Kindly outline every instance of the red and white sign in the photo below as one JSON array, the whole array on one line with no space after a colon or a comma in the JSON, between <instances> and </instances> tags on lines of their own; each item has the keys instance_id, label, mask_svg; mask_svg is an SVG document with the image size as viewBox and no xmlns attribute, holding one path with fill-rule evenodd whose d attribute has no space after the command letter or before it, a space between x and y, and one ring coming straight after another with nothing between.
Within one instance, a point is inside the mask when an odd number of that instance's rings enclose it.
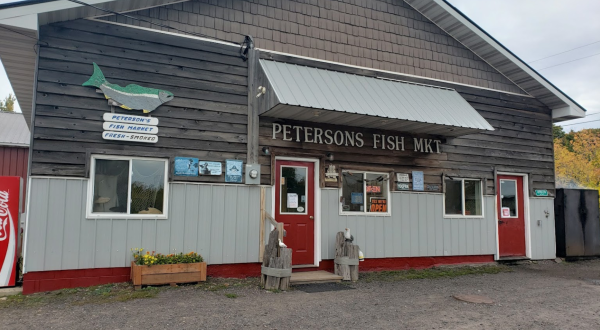
<instances>
[{"instance_id":1,"label":"red and white sign","mask_svg":"<svg viewBox=\"0 0 600 330\"><path fill-rule=\"evenodd\" d=\"M502 207L501 209L502 215L502 217L510 217L510 208L506 207Z\"/></svg>"},{"instance_id":2,"label":"red and white sign","mask_svg":"<svg viewBox=\"0 0 600 330\"><path fill-rule=\"evenodd\" d=\"M11 286L15 286L16 278L17 246L20 203L21 177L0 177L0 271L0 287Z\"/></svg>"}]
</instances>

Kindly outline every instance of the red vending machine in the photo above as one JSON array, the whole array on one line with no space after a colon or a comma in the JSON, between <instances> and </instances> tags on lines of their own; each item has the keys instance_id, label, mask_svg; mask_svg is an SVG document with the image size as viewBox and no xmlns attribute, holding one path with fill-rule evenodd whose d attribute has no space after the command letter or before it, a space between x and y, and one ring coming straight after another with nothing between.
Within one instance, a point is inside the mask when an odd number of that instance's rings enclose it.
<instances>
[{"instance_id":1,"label":"red vending machine","mask_svg":"<svg viewBox=\"0 0 600 330\"><path fill-rule=\"evenodd\" d=\"M13 176L0 176L0 287L15 286L17 273L18 246L19 230L19 220L22 200L21 202L22 177Z\"/></svg>"}]
</instances>

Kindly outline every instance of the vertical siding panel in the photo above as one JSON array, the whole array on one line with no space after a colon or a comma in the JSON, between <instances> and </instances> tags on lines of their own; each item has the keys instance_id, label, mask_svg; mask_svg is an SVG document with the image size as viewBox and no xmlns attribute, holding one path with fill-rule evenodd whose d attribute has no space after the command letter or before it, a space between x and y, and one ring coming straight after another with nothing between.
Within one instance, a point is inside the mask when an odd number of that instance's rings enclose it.
<instances>
[{"instance_id":1,"label":"vertical siding panel","mask_svg":"<svg viewBox=\"0 0 600 330\"><path fill-rule=\"evenodd\" d=\"M451 224L451 236L452 238L451 243L452 247L450 251L451 255L458 255L459 253L459 243L460 239L459 235L460 229L459 230L460 223L459 225L458 219L448 219L448 220Z\"/></svg>"},{"instance_id":2,"label":"vertical siding panel","mask_svg":"<svg viewBox=\"0 0 600 330\"><path fill-rule=\"evenodd\" d=\"M418 214L414 216L418 217L418 239L419 237L418 246L418 253L416 256L427 256L428 241L427 220L427 207L428 209L427 200L427 194L417 194L418 202L417 201L418 209Z\"/></svg>"},{"instance_id":3,"label":"vertical siding panel","mask_svg":"<svg viewBox=\"0 0 600 330\"><path fill-rule=\"evenodd\" d=\"M100 220L96 220L95 237L96 244L95 245L95 259L94 268L105 268L111 266L110 262L112 241L112 219L104 219Z\"/></svg>"},{"instance_id":4,"label":"vertical siding panel","mask_svg":"<svg viewBox=\"0 0 600 330\"><path fill-rule=\"evenodd\" d=\"M453 240L454 242L452 223L452 219L447 218L443 218L443 236L444 234L443 243L443 251L444 249L443 255L451 255L453 248Z\"/></svg>"},{"instance_id":5,"label":"vertical siding panel","mask_svg":"<svg viewBox=\"0 0 600 330\"><path fill-rule=\"evenodd\" d=\"M236 239L235 245L236 249L235 248L234 262L240 263L249 261L247 252L248 243L249 221L253 220L249 213L249 187L245 186L241 186L237 188L236 219L236 224L234 229L236 233L235 235Z\"/></svg>"},{"instance_id":6,"label":"vertical siding panel","mask_svg":"<svg viewBox=\"0 0 600 330\"><path fill-rule=\"evenodd\" d=\"M389 216L384 218L383 225L383 234L384 252L383 257L392 257L394 254L394 243L393 245L394 237L394 220L393 216ZM394 210L392 203L398 197L390 195L392 197L388 207L392 207L392 210Z\"/></svg>"},{"instance_id":7,"label":"vertical siding panel","mask_svg":"<svg viewBox=\"0 0 600 330\"><path fill-rule=\"evenodd\" d=\"M247 239L246 250L246 258L247 262L258 262L259 258L260 236L259 237L260 225L260 187L250 187L248 191L248 230L246 235ZM243 218L243 213L239 213Z\"/></svg>"},{"instance_id":8,"label":"vertical siding panel","mask_svg":"<svg viewBox=\"0 0 600 330\"><path fill-rule=\"evenodd\" d=\"M377 257L376 241L377 239L375 229L375 225L372 221L379 221L379 218L371 218L368 225L366 221L362 216L358 216L360 220L361 227L364 227L366 236L365 239L366 246L365 248L368 252L371 257Z\"/></svg>"},{"instance_id":9,"label":"vertical siding panel","mask_svg":"<svg viewBox=\"0 0 600 330\"><path fill-rule=\"evenodd\" d=\"M465 219L458 219L459 223L459 251L460 255L466 255L467 253L467 242L466 242L468 238L466 230L467 220Z\"/></svg>"},{"instance_id":10,"label":"vertical siding panel","mask_svg":"<svg viewBox=\"0 0 600 330\"><path fill-rule=\"evenodd\" d=\"M546 207L549 212L549 217L543 221L545 227L546 226L547 233L546 236L547 247L546 248L547 253L543 258L551 259L556 258L556 244L555 223L554 204L554 200L546 200Z\"/></svg>"},{"instance_id":11,"label":"vertical siding panel","mask_svg":"<svg viewBox=\"0 0 600 330\"><path fill-rule=\"evenodd\" d=\"M411 237L411 247L409 256L419 256L419 243L420 239L419 234L419 228L418 215L419 209L418 198L418 194L410 194L410 201L407 216L409 218L410 226L409 230Z\"/></svg>"},{"instance_id":12,"label":"vertical siding panel","mask_svg":"<svg viewBox=\"0 0 600 330\"><path fill-rule=\"evenodd\" d=\"M65 213L65 208L70 207L67 203L66 179L60 179L58 180L51 180L50 183L48 201L49 210L47 218L48 220L48 225L46 231L46 246L45 269L48 270L56 270L61 269L61 263L64 239L63 238L63 233Z\"/></svg>"},{"instance_id":13,"label":"vertical siding panel","mask_svg":"<svg viewBox=\"0 0 600 330\"><path fill-rule=\"evenodd\" d=\"M321 259L328 259L329 251L328 242L329 244L328 229L328 223L329 219L328 215L328 211L330 207L329 203L329 199L328 190L324 189L321 189L321 207L319 217L320 221L321 241Z\"/></svg>"},{"instance_id":14,"label":"vertical siding panel","mask_svg":"<svg viewBox=\"0 0 600 330\"><path fill-rule=\"evenodd\" d=\"M401 249L399 252L399 256L406 257L411 255L411 220L410 209L411 195L404 193L398 193L402 196L401 205L401 211L399 215L397 215L400 219Z\"/></svg>"},{"instance_id":15,"label":"vertical siding panel","mask_svg":"<svg viewBox=\"0 0 600 330\"><path fill-rule=\"evenodd\" d=\"M225 187L221 186L213 186L212 189L213 193L212 204L212 218L211 230L211 249L209 259L211 264L219 264L223 263L223 247L225 207Z\"/></svg>"},{"instance_id":16,"label":"vertical siding panel","mask_svg":"<svg viewBox=\"0 0 600 330\"><path fill-rule=\"evenodd\" d=\"M80 248L79 247L79 237L81 229L81 222L85 221L81 216L85 204L85 200L82 200L82 196L81 192L84 184L84 180L66 180L66 193L65 197L67 202L67 206L65 212L63 234L64 239L61 264L61 269L76 269L78 266Z\"/></svg>"},{"instance_id":17,"label":"vertical siding panel","mask_svg":"<svg viewBox=\"0 0 600 330\"><path fill-rule=\"evenodd\" d=\"M127 220L112 220L112 243L110 247L110 267L123 267L127 266L127 250L126 246L127 240Z\"/></svg>"},{"instance_id":18,"label":"vertical siding panel","mask_svg":"<svg viewBox=\"0 0 600 330\"><path fill-rule=\"evenodd\" d=\"M225 189L225 194L224 215L223 232L221 241L223 252L223 263L235 263L235 252L238 241L236 234L237 206L239 203L237 191L239 186L228 186L223 189Z\"/></svg>"},{"instance_id":19,"label":"vertical siding panel","mask_svg":"<svg viewBox=\"0 0 600 330\"><path fill-rule=\"evenodd\" d=\"M436 205L435 201L438 196L436 195L427 194L426 201L426 211L427 233L427 256L431 256L435 255L436 248L437 242L436 238L435 217L435 213L434 208Z\"/></svg>"},{"instance_id":20,"label":"vertical siding panel","mask_svg":"<svg viewBox=\"0 0 600 330\"><path fill-rule=\"evenodd\" d=\"M159 223L165 224L168 222L164 220L149 219L145 220L141 220L141 241L136 245L129 246L132 248L142 248L159 253L168 253L168 246L167 246L161 250L159 245L157 243L157 228L159 227Z\"/></svg>"},{"instance_id":21,"label":"vertical siding panel","mask_svg":"<svg viewBox=\"0 0 600 330\"><path fill-rule=\"evenodd\" d=\"M85 218L87 210L87 191L89 180L82 180L81 185L81 193L83 205L81 209L79 243L79 253L78 268L82 269L93 268L95 264L96 227L96 220Z\"/></svg>"},{"instance_id":22,"label":"vertical siding panel","mask_svg":"<svg viewBox=\"0 0 600 330\"><path fill-rule=\"evenodd\" d=\"M443 194L441 198L435 198L435 203L433 211L434 211L434 219L435 241L435 255L440 256L444 255L444 236L445 232L443 214L443 204L442 202Z\"/></svg>"},{"instance_id":23,"label":"vertical siding panel","mask_svg":"<svg viewBox=\"0 0 600 330\"><path fill-rule=\"evenodd\" d=\"M402 220L401 216L403 212L402 206L403 194L399 193L394 193L394 197L392 201L392 206L393 206L391 219L392 223L392 243L391 241L392 251L386 251L386 257L398 256L402 254Z\"/></svg>"},{"instance_id":24,"label":"vertical siding panel","mask_svg":"<svg viewBox=\"0 0 600 330\"><path fill-rule=\"evenodd\" d=\"M44 268L46 232L48 212L49 179L32 179L31 195L30 196L32 202L28 217L27 230L27 244L26 271L41 271L45 270Z\"/></svg>"},{"instance_id":25,"label":"vertical siding panel","mask_svg":"<svg viewBox=\"0 0 600 330\"><path fill-rule=\"evenodd\" d=\"M171 214L168 221L170 224L170 233L169 245L169 253L184 253L188 252L184 250L185 214L186 208L187 208L185 195L187 184L172 184L170 192L172 204L173 206L170 210ZM158 235L162 237L162 234Z\"/></svg>"},{"instance_id":26,"label":"vertical siding panel","mask_svg":"<svg viewBox=\"0 0 600 330\"><path fill-rule=\"evenodd\" d=\"M337 189L331 189L333 190L328 190L329 194L329 203L330 207L328 211L329 214L328 219L329 222L328 227L329 228L328 233L328 238L329 242L328 246L329 254L328 258L332 260L335 256L335 236L337 232L336 228L340 218L339 211L338 207L339 203L335 203L335 199L338 198L339 190Z\"/></svg>"},{"instance_id":27,"label":"vertical siding panel","mask_svg":"<svg viewBox=\"0 0 600 330\"><path fill-rule=\"evenodd\" d=\"M475 241L474 235L475 237L474 229L475 223L479 221L479 219L465 219L466 227L466 241L466 250L465 254L469 255L473 255L474 253L474 239Z\"/></svg>"},{"instance_id":28,"label":"vertical siding panel","mask_svg":"<svg viewBox=\"0 0 600 330\"><path fill-rule=\"evenodd\" d=\"M373 227L373 221L375 221L375 230L373 234L373 239L375 244L376 254L377 258L381 258L385 257L385 249L384 245L385 233L385 227L384 222L388 217L380 217L369 219L365 218L365 222Z\"/></svg>"},{"instance_id":29,"label":"vertical siding panel","mask_svg":"<svg viewBox=\"0 0 600 330\"><path fill-rule=\"evenodd\" d=\"M212 239L212 226L214 226L213 211L213 187L209 185L201 185L199 188L199 202L197 203L199 212L199 216L197 250L203 257L206 262L212 262L213 258L211 253Z\"/></svg>"},{"instance_id":30,"label":"vertical siding panel","mask_svg":"<svg viewBox=\"0 0 600 330\"><path fill-rule=\"evenodd\" d=\"M127 220L127 234L125 248L125 261L126 265L129 265L132 258L132 248L138 248L144 246L147 250L151 251L155 251L154 246L147 246L143 245L142 241L143 229L143 220L134 220Z\"/></svg>"},{"instance_id":31,"label":"vertical siding panel","mask_svg":"<svg viewBox=\"0 0 600 330\"><path fill-rule=\"evenodd\" d=\"M485 217L484 219L474 219L473 224L473 249L472 254L476 255L479 254L483 254L483 250L481 248L481 242L482 238L481 233L481 228L482 224L486 221Z\"/></svg>"},{"instance_id":32,"label":"vertical siding panel","mask_svg":"<svg viewBox=\"0 0 600 330\"><path fill-rule=\"evenodd\" d=\"M190 185L185 186L185 206L184 226L183 253L188 253L192 251L197 252L197 247L198 219L199 217L197 205L199 201L199 185Z\"/></svg>"}]
</instances>

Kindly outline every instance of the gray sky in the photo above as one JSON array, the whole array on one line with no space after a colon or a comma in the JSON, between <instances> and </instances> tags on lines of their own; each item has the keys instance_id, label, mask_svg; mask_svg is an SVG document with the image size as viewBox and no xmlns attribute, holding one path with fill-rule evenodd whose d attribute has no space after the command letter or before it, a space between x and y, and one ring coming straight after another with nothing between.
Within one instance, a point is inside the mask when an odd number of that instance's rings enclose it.
<instances>
[{"instance_id":1,"label":"gray sky","mask_svg":"<svg viewBox=\"0 0 600 330\"><path fill-rule=\"evenodd\" d=\"M600 87L600 55L592 56L600 53L600 42L563 54L539 61L535 60L589 44L600 40L600 20L597 15L600 11L600 1L594 0L448 0L455 6L514 53L537 70L555 85L588 110L589 117L561 123L567 131L571 129L577 130L583 128L600 128ZM3 68L0 68L0 98L4 98L7 94L12 92ZM599 121L576 125L568 125L574 123L599 119ZM561 64L572 60L577 60L571 63ZM579 60L578 59L588 56L592 57ZM7 0L0 0L1 4Z\"/></svg>"}]
</instances>

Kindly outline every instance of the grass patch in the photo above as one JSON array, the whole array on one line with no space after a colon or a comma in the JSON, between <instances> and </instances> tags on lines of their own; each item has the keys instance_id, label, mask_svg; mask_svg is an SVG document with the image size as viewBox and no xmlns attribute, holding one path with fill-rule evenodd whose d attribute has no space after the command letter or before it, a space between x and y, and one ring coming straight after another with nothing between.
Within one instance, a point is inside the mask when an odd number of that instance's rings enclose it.
<instances>
[{"instance_id":1,"label":"grass patch","mask_svg":"<svg viewBox=\"0 0 600 330\"><path fill-rule=\"evenodd\" d=\"M14 307L18 308L31 307L37 307L50 304L67 304L74 305L97 304L116 302L123 302L136 299L149 298L155 297L159 292L170 289L167 287L147 287L140 290L134 291L132 286L127 283L120 283L116 284L111 284L82 288L78 288L66 289L49 292L26 295L21 294L7 297L7 299L0 301L0 308L7 308Z\"/></svg>"},{"instance_id":2,"label":"grass patch","mask_svg":"<svg viewBox=\"0 0 600 330\"><path fill-rule=\"evenodd\" d=\"M234 299L238 297L238 295L233 293L228 293L224 295L228 298Z\"/></svg>"},{"instance_id":3,"label":"grass patch","mask_svg":"<svg viewBox=\"0 0 600 330\"><path fill-rule=\"evenodd\" d=\"M201 290L215 292L226 290L232 288L233 288L259 287L259 278L234 279L236 278L211 278L209 277L206 282L202 282L196 285L196 288Z\"/></svg>"},{"instance_id":4,"label":"grass patch","mask_svg":"<svg viewBox=\"0 0 600 330\"><path fill-rule=\"evenodd\" d=\"M359 281L364 281L368 283L376 281L390 282L397 281L421 279L451 278L468 275L493 274L504 272L511 272L512 270L505 266L488 265L475 267L471 266L451 268L441 267L443 268L431 268L419 270L389 271L373 272L359 273Z\"/></svg>"}]
</instances>

